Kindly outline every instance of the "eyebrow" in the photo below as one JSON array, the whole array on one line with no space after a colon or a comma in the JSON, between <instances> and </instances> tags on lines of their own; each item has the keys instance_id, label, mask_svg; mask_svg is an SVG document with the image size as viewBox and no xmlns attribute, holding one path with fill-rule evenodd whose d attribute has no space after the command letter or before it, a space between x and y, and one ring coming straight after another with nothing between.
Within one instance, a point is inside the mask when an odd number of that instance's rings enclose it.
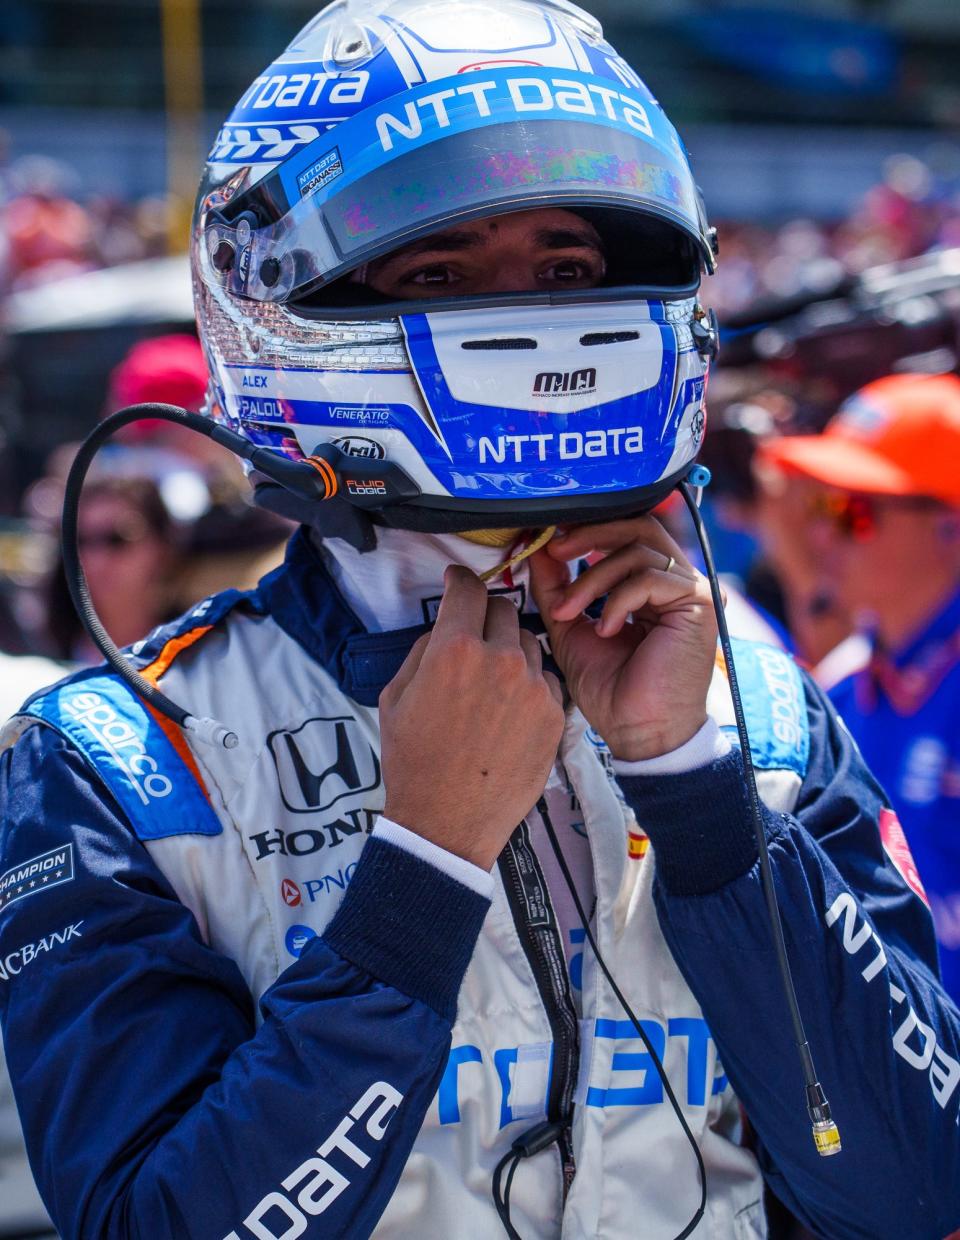
<instances>
[{"instance_id":1,"label":"eyebrow","mask_svg":"<svg viewBox=\"0 0 960 1240\"><path fill-rule=\"evenodd\" d=\"M577 248L588 248L602 254L603 248L596 236L590 231L583 231L573 228L542 230L535 235L535 243L540 247L550 249Z\"/></svg>"},{"instance_id":2,"label":"eyebrow","mask_svg":"<svg viewBox=\"0 0 960 1240\"><path fill-rule=\"evenodd\" d=\"M491 234L467 228L462 228L434 234L416 241L380 260L378 265L382 267L395 260L404 260L426 253L449 253L485 248L492 238ZM591 231L573 228L542 229L533 236L534 246L547 249L588 248L602 255L604 250Z\"/></svg>"}]
</instances>

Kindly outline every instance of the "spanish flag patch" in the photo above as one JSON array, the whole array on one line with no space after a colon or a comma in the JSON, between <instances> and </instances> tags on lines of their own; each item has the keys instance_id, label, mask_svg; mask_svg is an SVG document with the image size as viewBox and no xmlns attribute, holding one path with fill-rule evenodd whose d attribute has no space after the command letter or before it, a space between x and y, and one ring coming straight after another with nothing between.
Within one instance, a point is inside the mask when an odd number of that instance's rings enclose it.
<instances>
[{"instance_id":1,"label":"spanish flag patch","mask_svg":"<svg viewBox=\"0 0 960 1240\"><path fill-rule=\"evenodd\" d=\"M628 858L635 860L641 860L645 856L649 846L649 837L638 829L636 830L628 830Z\"/></svg>"}]
</instances>

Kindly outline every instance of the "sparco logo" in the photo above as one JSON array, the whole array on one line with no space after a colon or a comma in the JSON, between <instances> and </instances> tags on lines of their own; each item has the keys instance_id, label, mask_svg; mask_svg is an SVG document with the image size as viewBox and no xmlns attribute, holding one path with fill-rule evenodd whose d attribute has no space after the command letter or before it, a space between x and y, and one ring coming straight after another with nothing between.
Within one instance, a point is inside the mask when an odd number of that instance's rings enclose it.
<instances>
[{"instance_id":1,"label":"sparco logo","mask_svg":"<svg viewBox=\"0 0 960 1240\"><path fill-rule=\"evenodd\" d=\"M382 460L385 456L385 449L380 443L367 437L359 436L344 436L333 441L333 445L348 455L367 459Z\"/></svg>"},{"instance_id":2,"label":"sparco logo","mask_svg":"<svg viewBox=\"0 0 960 1240\"><path fill-rule=\"evenodd\" d=\"M157 760L147 753L145 744L129 722L121 717L110 703L98 693L87 691L64 698L64 710L100 744L126 776L143 805L149 805L152 800L168 796L173 788L171 780L160 772Z\"/></svg>"},{"instance_id":3,"label":"sparco logo","mask_svg":"<svg viewBox=\"0 0 960 1240\"><path fill-rule=\"evenodd\" d=\"M597 385L597 373L595 368L586 368L570 372L542 372L537 374L534 382L533 395L540 397L552 397L570 394L588 393L594 391Z\"/></svg>"},{"instance_id":4,"label":"sparco logo","mask_svg":"<svg viewBox=\"0 0 960 1240\"><path fill-rule=\"evenodd\" d=\"M231 1231L223 1240L242 1240L250 1235L259 1240L291 1240L307 1232L310 1218L321 1215L352 1183L351 1176L368 1167L372 1158L356 1141L358 1129L375 1142L382 1141L392 1117L404 1096L387 1082L379 1081L372 1085L351 1108L317 1150L281 1181L281 1188L268 1192L254 1207L241 1224L243 1232Z\"/></svg>"},{"instance_id":5,"label":"sparco logo","mask_svg":"<svg viewBox=\"0 0 960 1240\"><path fill-rule=\"evenodd\" d=\"M272 733L267 740L276 767L283 803L292 813L315 813L325 810L347 796L370 791L380 784L380 765L376 754L354 717L320 717L308 720L297 729Z\"/></svg>"}]
</instances>

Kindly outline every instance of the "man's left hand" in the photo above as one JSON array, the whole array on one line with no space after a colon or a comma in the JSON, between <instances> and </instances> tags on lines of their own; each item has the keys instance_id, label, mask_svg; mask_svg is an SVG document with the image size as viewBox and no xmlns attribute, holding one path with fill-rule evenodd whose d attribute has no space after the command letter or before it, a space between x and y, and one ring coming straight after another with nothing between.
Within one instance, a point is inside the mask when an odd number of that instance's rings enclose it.
<instances>
[{"instance_id":1,"label":"man's left hand","mask_svg":"<svg viewBox=\"0 0 960 1240\"><path fill-rule=\"evenodd\" d=\"M563 672L573 701L619 760L641 760L668 753L688 741L706 721L706 697L715 664L717 632L709 585L655 518L647 516L622 521L576 527L531 557L532 592L547 629L556 662ZM572 581L568 563L595 551L604 556ZM585 615L585 607L607 595L599 622Z\"/></svg>"}]
</instances>

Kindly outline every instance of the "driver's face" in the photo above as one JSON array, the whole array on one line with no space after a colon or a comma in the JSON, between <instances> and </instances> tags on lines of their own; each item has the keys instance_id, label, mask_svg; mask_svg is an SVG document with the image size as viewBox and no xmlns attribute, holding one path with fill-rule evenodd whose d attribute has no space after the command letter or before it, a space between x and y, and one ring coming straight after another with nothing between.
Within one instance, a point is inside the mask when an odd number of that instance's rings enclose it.
<instances>
[{"instance_id":1,"label":"driver's face","mask_svg":"<svg viewBox=\"0 0 960 1240\"><path fill-rule=\"evenodd\" d=\"M602 282L606 266L601 240L593 226L573 212L558 208L541 208L465 223L417 241L389 255L371 262L364 281L377 292L397 300L496 293L590 289Z\"/></svg>"}]
</instances>

